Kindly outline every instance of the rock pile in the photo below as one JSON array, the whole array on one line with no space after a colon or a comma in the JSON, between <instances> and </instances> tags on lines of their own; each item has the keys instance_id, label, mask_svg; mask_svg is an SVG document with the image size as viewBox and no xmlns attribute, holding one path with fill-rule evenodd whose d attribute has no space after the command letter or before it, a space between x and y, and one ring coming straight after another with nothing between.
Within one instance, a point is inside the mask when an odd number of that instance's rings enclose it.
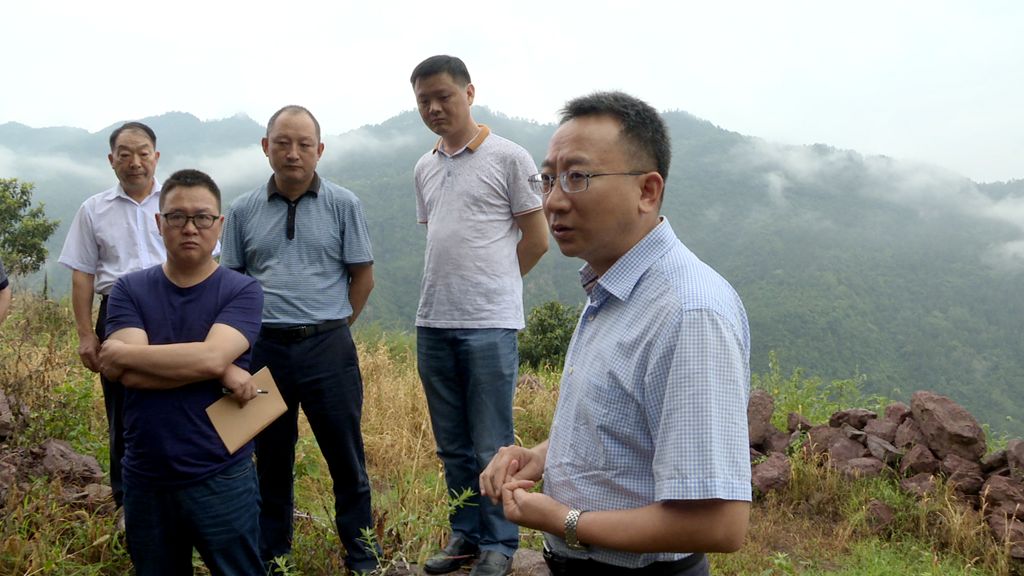
<instances>
[{"instance_id":1,"label":"rock pile","mask_svg":"<svg viewBox=\"0 0 1024 576\"><path fill-rule=\"evenodd\" d=\"M15 418L10 399L0 390L0 507L5 502L11 489L22 483L21 491L27 491L31 479L41 477L61 480L63 501L93 511L103 508L113 511L113 501L109 485L105 484L102 470L94 457L78 454L64 441L50 439L31 449L11 448L6 441L18 430L19 419Z\"/></svg>"},{"instance_id":2,"label":"rock pile","mask_svg":"<svg viewBox=\"0 0 1024 576\"><path fill-rule=\"evenodd\" d=\"M993 535L998 542L1011 542L1011 556L1024 561L1024 441L1017 439L1008 442L1006 449L988 454L984 431L968 411L947 397L926 390L913 393L910 406L898 402L887 407L881 416L872 411L861 409L843 410L832 415L827 424L813 425L798 414L788 414L786 433L770 424L774 409L774 399L764 391L754 390L748 406L748 418L752 466L752 485L761 494L787 486L790 476L789 452L804 438L803 447L810 455L822 458L843 475L853 478L892 474L898 478L901 490L922 497L934 488L937 476L942 476L965 501L984 513Z\"/></svg>"}]
</instances>

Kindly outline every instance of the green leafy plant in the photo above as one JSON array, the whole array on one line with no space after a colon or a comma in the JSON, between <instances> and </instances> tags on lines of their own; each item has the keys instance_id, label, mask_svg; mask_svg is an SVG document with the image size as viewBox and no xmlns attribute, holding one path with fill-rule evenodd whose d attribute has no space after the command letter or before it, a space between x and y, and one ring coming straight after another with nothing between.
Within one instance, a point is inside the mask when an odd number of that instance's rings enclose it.
<instances>
[{"instance_id":1,"label":"green leafy plant","mask_svg":"<svg viewBox=\"0 0 1024 576\"><path fill-rule=\"evenodd\" d=\"M550 301L533 309L528 316L525 329L519 334L519 349L521 362L536 369L545 368L559 369L563 364L580 311L579 307L568 306L556 301Z\"/></svg>"}]
</instances>

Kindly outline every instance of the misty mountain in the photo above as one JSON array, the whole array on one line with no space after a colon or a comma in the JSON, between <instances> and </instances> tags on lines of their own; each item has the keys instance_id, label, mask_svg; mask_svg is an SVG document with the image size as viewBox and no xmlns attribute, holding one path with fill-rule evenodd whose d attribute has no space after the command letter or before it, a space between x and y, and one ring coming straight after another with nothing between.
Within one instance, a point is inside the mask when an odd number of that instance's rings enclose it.
<instances>
[{"instance_id":1,"label":"misty mountain","mask_svg":"<svg viewBox=\"0 0 1024 576\"><path fill-rule=\"evenodd\" d=\"M753 370L764 373L772 350L786 372L797 367L828 380L863 375L865 390L905 400L914 389L931 389L952 396L998 431L1022 435L1024 426L1017 416L1024 408L1024 299L1019 295L1024 275L1024 180L980 184L938 167L861 154L824 145L784 146L725 130L678 110L663 114L672 131L674 154L663 210L686 245L731 281L745 301L751 324ZM424 230L416 224L411 168L435 140L414 112L405 112L385 122L337 135L326 135L321 174L352 189L364 202L374 246L377 285L362 319L396 329L412 329L422 265ZM106 159L109 129L94 133L72 128L34 129L12 123L0 125L0 175L36 182L36 196L62 224L50 243L51 261L56 259L70 220L81 201L115 182ZM265 127L243 115L205 123L186 113L172 113L144 120L157 131L161 179L180 167L194 167L209 172L223 188L227 202L269 177L270 171L258 143ZM554 299L574 304L584 300L575 273L581 262L560 256L555 245L526 279L527 307ZM539 163L555 127L507 117L478 107L474 116L497 132L525 146ZM46 268L51 289L66 293L70 276L52 261Z\"/></svg>"}]
</instances>

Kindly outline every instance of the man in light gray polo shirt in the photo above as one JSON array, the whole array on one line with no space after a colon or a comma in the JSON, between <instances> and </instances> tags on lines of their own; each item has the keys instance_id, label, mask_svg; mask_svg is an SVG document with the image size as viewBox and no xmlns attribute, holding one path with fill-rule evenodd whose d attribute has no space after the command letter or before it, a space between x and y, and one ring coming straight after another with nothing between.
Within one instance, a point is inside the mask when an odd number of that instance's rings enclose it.
<instances>
[{"instance_id":1,"label":"man in light gray polo shirt","mask_svg":"<svg viewBox=\"0 0 1024 576\"><path fill-rule=\"evenodd\" d=\"M518 368L517 331L524 326L521 279L548 249L548 234L539 196L531 190L526 178L537 170L531 156L520 146L491 132L488 127L475 123L470 110L476 92L465 65L459 58L436 55L420 63L412 73L411 81L423 122L440 137L435 147L419 160L415 169L417 219L428 228L425 263L416 323L418 367L426 395L439 457L443 460L448 491L453 497L471 489L475 496L450 516L451 538L448 544L423 565L427 574L449 573L480 554L471 576L498 576L510 572L512 556L518 546L518 528L504 517L501 507L479 497L478 477L498 448L513 441L512 404Z\"/></svg>"}]
</instances>

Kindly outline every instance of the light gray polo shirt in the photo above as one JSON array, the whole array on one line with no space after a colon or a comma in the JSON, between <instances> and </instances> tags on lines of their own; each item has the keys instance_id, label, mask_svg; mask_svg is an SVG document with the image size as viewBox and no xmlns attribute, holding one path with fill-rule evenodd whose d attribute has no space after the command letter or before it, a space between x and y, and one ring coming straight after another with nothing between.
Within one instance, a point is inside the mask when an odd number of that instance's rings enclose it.
<instances>
[{"instance_id":1,"label":"light gray polo shirt","mask_svg":"<svg viewBox=\"0 0 1024 576\"><path fill-rule=\"evenodd\" d=\"M520 329L524 326L522 285L516 248L521 234L514 217L541 209L542 200L529 186L527 178L538 171L533 159L521 146L490 132L488 127L482 125L479 134L464 148L448 156L439 145L423 155L414 168L418 222L428 225L424 268L416 326L439 328L497 328Z\"/></svg>"}]
</instances>

